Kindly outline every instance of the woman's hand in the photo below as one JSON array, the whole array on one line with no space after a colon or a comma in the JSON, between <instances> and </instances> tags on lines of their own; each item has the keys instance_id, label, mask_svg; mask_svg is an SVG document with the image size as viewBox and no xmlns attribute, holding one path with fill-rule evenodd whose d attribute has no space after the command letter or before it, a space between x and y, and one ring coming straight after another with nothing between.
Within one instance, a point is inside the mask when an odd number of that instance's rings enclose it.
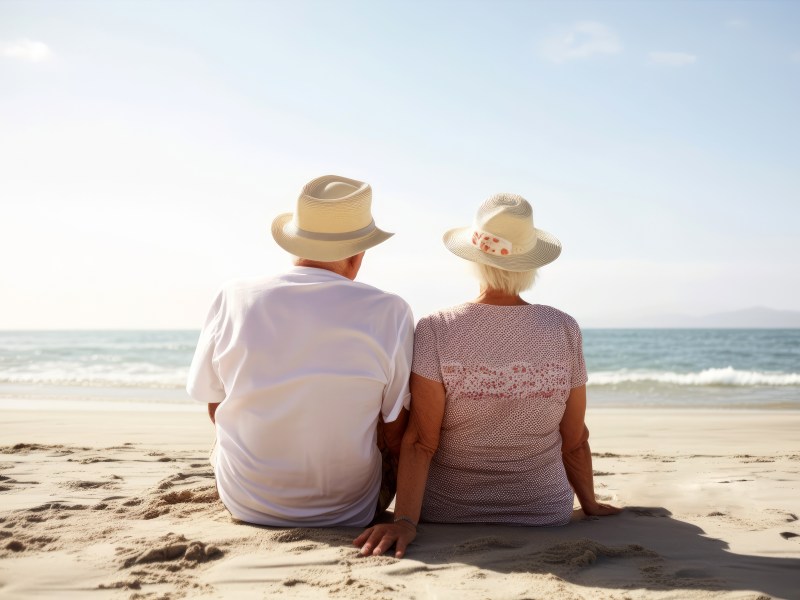
<instances>
[{"instance_id":1,"label":"woman's hand","mask_svg":"<svg viewBox=\"0 0 800 600\"><path fill-rule=\"evenodd\" d=\"M605 503L594 502L588 506L582 506L583 513L589 516L606 516L618 514L622 511L622 509Z\"/></svg>"},{"instance_id":2,"label":"woman's hand","mask_svg":"<svg viewBox=\"0 0 800 600\"><path fill-rule=\"evenodd\" d=\"M416 528L411 523L404 521L388 524L378 524L367 529L353 541L354 546L361 547L360 553L362 556L381 555L395 545L395 558L402 558L408 545L415 539L417 533Z\"/></svg>"}]
</instances>

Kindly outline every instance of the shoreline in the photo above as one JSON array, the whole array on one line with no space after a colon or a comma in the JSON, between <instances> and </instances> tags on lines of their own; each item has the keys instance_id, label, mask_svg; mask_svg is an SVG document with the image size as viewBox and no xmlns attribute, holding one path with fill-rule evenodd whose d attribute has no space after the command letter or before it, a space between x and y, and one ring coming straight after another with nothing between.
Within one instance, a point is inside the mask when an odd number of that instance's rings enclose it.
<instances>
[{"instance_id":1,"label":"shoreline","mask_svg":"<svg viewBox=\"0 0 800 600\"><path fill-rule=\"evenodd\" d=\"M754 387L722 386L692 387L664 389L635 390L606 386L587 386L589 410L739 410L800 411L800 387ZM160 412L179 411L193 411L198 405L203 413L206 409L190 398L183 388L80 386L56 386L33 384L0 384L0 411L13 410L46 411L56 410L109 411L142 410L149 409Z\"/></svg>"},{"instance_id":2,"label":"shoreline","mask_svg":"<svg viewBox=\"0 0 800 600\"><path fill-rule=\"evenodd\" d=\"M601 445L611 444L615 450L639 451L649 438L653 445L662 446L674 441L672 452L679 455L681 450L703 448L717 443L726 448L733 440L729 439L734 431L742 441L740 447L769 452L785 445L800 454L800 445L793 433L800 431L800 411L758 408L692 407L618 407L589 405L587 409L586 421L591 433L592 452L603 452ZM0 398L0 412L4 417L0 432L3 446L16 443L46 443L77 444L82 442L113 445L119 437L133 438L139 442L157 442L161 445L169 444L168 430L185 444L211 445L214 435L213 426L208 417L205 405L189 401L185 404L157 403L139 405L123 403L87 404L80 410L69 408L50 409L50 401L42 401L43 407L7 408Z\"/></svg>"}]
</instances>

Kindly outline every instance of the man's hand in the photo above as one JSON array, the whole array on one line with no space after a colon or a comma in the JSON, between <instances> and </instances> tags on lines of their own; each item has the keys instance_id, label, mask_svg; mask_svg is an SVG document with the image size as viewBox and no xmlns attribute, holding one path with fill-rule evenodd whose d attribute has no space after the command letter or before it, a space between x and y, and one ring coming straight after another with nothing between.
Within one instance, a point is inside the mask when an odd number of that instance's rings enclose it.
<instances>
[{"instance_id":1,"label":"man's hand","mask_svg":"<svg viewBox=\"0 0 800 600\"><path fill-rule=\"evenodd\" d=\"M618 514L622 511L622 509L608 504L596 502L591 505L586 507L582 507L584 513L588 516L606 516Z\"/></svg>"},{"instance_id":2,"label":"man's hand","mask_svg":"<svg viewBox=\"0 0 800 600\"><path fill-rule=\"evenodd\" d=\"M415 539L417 532L415 527L410 523L402 521L390 524L379 524L367 529L353 541L354 546L361 547L360 554L363 556L380 555L386 552L394 545L396 558L402 558L408 545Z\"/></svg>"}]
</instances>

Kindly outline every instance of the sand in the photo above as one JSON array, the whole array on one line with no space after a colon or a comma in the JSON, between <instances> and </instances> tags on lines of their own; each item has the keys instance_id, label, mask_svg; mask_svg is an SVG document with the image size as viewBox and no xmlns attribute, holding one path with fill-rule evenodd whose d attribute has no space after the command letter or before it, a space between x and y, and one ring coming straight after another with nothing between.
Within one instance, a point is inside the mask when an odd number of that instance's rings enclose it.
<instances>
[{"instance_id":1,"label":"sand","mask_svg":"<svg viewBox=\"0 0 800 600\"><path fill-rule=\"evenodd\" d=\"M344 598L495 599L800 598L800 411L594 409L589 414L597 492L605 500L628 507L620 516L587 520L577 509L572 522L563 528L522 528L495 526L421 525L419 536L403 560L386 557L359 558L350 541L361 531L353 528L291 529L262 528L233 522L217 498L207 456L214 431L203 412L89 411L70 412L3 410L0 426L0 598Z\"/></svg>"}]
</instances>

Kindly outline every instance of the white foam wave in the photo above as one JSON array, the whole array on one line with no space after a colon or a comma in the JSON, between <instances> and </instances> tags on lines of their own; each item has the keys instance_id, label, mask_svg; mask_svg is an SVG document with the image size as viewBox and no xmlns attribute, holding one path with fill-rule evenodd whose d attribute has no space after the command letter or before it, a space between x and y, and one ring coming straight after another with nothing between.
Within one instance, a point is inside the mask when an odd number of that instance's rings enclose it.
<instances>
[{"instance_id":1,"label":"white foam wave","mask_svg":"<svg viewBox=\"0 0 800 600\"><path fill-rule=\"evenodd\" d=\"M188 373L188 368L164 369L155 368L149 365L136 368L124 369L84 368L69 370L61 368L54 368L33 372L28 370L24 371L12 371L0 372L0 384L26 384L75 387L132 387L155 388L179 388L184 386Z\"/></svg>"},{"instance_id":2,"label":"white foam wave","mask_svg":"<svg viewBox=\"0 0 800 600\"><path fill-rule=\"evenodd\" d=\"M628 370L611 371L591 373L589 377L588 385L603 386L644 383L668 384L682 386L800 386L800 374L738 370L729 366L724 368L715 368L707 369L697 372L681 373L666 371L650 371Z\"/></svg>"}]
</instances>

